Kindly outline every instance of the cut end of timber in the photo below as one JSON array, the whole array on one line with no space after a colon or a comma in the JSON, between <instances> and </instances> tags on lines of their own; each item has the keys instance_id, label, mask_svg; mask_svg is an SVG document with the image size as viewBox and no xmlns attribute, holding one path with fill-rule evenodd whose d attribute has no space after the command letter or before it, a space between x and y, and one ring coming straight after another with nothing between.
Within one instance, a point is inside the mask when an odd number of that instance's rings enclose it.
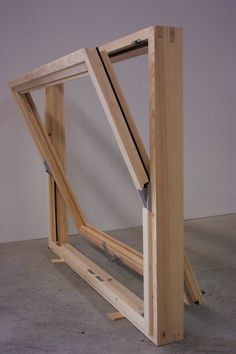
<instances>
[{"instance_id":1,"label":"cut end of timber","mask_svg":"<svg viewBox=\"0 0 236 354\"><path fill-rule=\"evenodd\" d=\"M120 320L125 318L125 316L119 312L115 312L107 314L107 317L113 321L115 321Z\"/></svg>"},{"instance_id":2,"label":"cut end of timber","mask_svg":"<svg viewBox=\"0 0 236 354\"><path fill-rule=\"evenodd\" d=\"M62 258L58 258L54 259L51 259L51 262L54 264L59 263L63 263L66 261Z\"/></svg>"}]
</instances>

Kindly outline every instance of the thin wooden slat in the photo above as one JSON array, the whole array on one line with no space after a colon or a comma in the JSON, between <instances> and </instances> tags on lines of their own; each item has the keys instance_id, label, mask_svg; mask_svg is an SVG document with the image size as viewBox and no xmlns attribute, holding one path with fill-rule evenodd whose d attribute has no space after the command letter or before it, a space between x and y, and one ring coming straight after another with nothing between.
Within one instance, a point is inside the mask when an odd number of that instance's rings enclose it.
<instances>
[{"instance_id":1,"label":"thin wooden slat","mask_svg":"<svg viewBox=\"0 0 236 354\"><path fill-rule=\"evenodd\" d=\"M57 154L58 159L59 158L65 173L65 143L64 120L64 93L63 84L58 84L47 88L45 94L45 120L47 132L51 140ZM55 184L54 178L51 176L49 176L49 197L50 219L50 229L54 231L51 234L51 240L57 241L59 244L68 242L68 234L67 211L65 203L61 194Z\"/></svg>"},{"instance_id":2,"label":"thin wooden slat","mask_svg":"<svg viewBox=\"0 0 236 354\"><path fill-rule=\"evenodd\" d=\"M183 306L184 284L183 209L183 142L182 79L182 33L181 29L165 27L155 27L149 39L149 82L150 88L149 92L150 102L150 166L152 221L152 241L153 311L153 339L159 345L183 339L184 323L184 310Z\"/></svg>"},{"instance_id":3,"label":"thin wooden slat","mask_svg":"<svg viewBox=\"0 0 236 354\"><path fill-rule=\"evenodd\" d=\"M102 269L75 248L68 244L60 246L56 245L55 243L50 241L49 244L50 249L60 257L64 259L67 264L76 272L100 294L108 301L121 313L140 330L144 331L143 305L143 301L133 293Z\"/></svg>"},{"instance_id":4,"label":"thin wooden slat","mask_svg":"<svg viewBox=\"0 0 236 354\"><path fill-rule=\"evenodd\" d=\"M75 198L69 185L64 174L63 167L49 138L41 123L40 117L34 104L30 94L19 94L13 90L13 93L20 107L27 124L30 130L41 155L44 161L46 160L58 187L63 197L69 211L78 230L85 223L85 219L81 211L78 203Z\"/></svg>"},{"instance_id":5,"label":"thin wooden slat","mask_svg":"<svg viewBox=\"0 0 236 354\"><path fill-rule=\"evenodd\" d=\"M55 259L51 259L51 261L53 264L64 263L65 263L65 260L62 258L57 258Z\"/></svg>"},{"instance_id":6,"label":"thin wooden slat","mask_svg":"<svg viewBox=\"0 0 236 354\"><path fill-rule=\"evenodd\" d=\"M118 312L114 312L107 314L107 317L113 321L115 321L120 320L125 318L125 317L122 313Z\"/></svg>"},{"instance_id":7,"label":"thin wooden slat","mask_svg":"<svg viewBox=\"0 0 236 354\"><path fill-rule=\"evenodd\" d=\"M55 184L54 180L52 176L48 176L48 193L49 211L49 237L51 240L52 241L57 242L56 218L55 217L55 202L56 204L55 197Z\"/></svg>"},{"instance_id":8,"label":"thin wooden slat","mask_svg":"<svg viewBox=\"0 0 236 354\"><path fill-rule=\"evenodd\" d=\"M186 254L185 253L184 260L185 264L184 271L185 283L187 291L192 301L192 302L196 302L199 304L200 304L204 303L204 299L200 288L197 281L196 277L193 271L192 267L188 258Z\"/></svg>"},{"instance_id":9,"label":"thin wooden slat","mask_svg":"<svg viewBox=\"0 0 236 354\"><path fill-rule=\"evenodd\" d=\"M142 254L139 252L112 237L106 233L101 231L90 225L87 224L80 227L80 234L85 237L94 244L110 254L119 257L122 262L142 275L143 270L142 259Z\"/></svg>"},{"instance_id":10,"label":"thin wooden slat","mask_svg":"<svg viewBox=\"0 0 236 354\"><path fill-rule=\"evenodd\" d=\"M49 63L33 70L25 74L10 82L9 84L11 88L16 90L17 92L30 89L29 83L32 87L36 87L36 80L39 80L39 85L43 84L40 80L44 78L46 82L50 81L50 75L53 75L54 81L56 78L55 73L62 75L59 73L70 68L79 66L79 65L84 63L83 50L79 50L74 52L70 54ZM83 73L84 69L84 65L82 65L81 70ZM80 68L76 68L78 74L80 72ZM64 76L65 76L69 73L65 73ZM71 73L68 74L71 75Z\"/></svg>"},{"instance_id":11,"label":"thin wooden slat","mask_svg":"<svg viewBox=\"0 0 236 354\"><path fill-rule=\"evenodd\" d=\"M148 181L148 177L145 170L136 148L124 119L121 109L118 103L110 83L96 49L85 49L85 59L88 70L96 91L106 114L108 120L112 129L113 133L121 152L134 183L138 190L142 190L144 186Z\"/></svg>"},{"instance_id":12,"label":"thin wooden slat","mask_svg":"<svg viewBox=\"0 0 236 354\"><path fill-rule=\"evenodd\" d=\"M145 327L145 331L148 336L153 336L153 281L152 260L152 233L151 235L152 229L151 230L152 222L152 217L151 212L147 209L143 207L143 282L144 304L144 311Z\"/></svg>"},{"instance_id":13,"label":"thin wooden slat","mask_svg":"<svg viewBox=\"0 0 236 354\"><path fill-rule=\"evenodd\" d=\"M17 86L16 89L19 93L27 93L27 92L36 90L48 87L54 85L77 79L87 76L88 76L88 73L86 67L82 64L78 64L80 65L67 69L65 69L59 72L49 74L49 75L34 79L24 84Z\"/></svg>"},{"instance_id":14,"label":"thin wooden slat","mask_svg":"<svg viewBox=\"0 0 236 354\"><path fill-rule=\"evenodd\" d=\"M145 148L138 130L134 120L129 109L127 102L125 98L118 80L112 65L108 55L105 51L101 52L101 53L103 60L103 62L109 75L111 81L115 90L117 96L122 107L124 113L134 141L137 148L141 157L142 161L144 165L148 176L149 176L150 170L150 161Z\"/></svg>"}]
</instances>

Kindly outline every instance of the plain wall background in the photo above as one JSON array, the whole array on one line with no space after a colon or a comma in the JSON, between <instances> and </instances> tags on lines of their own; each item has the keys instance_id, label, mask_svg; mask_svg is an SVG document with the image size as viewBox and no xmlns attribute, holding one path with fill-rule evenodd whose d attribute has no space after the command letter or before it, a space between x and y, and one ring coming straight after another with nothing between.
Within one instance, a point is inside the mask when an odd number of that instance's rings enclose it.
<instances>
[{"instance_id":1,"label":"plain wall background","mask_svg":"<svg viewBox=\"0 0 236 354\"><path fill-rule=\"evenodd\" d=\"M154 24L184 27L184 112L185 124L184 128L185 146L184 166L185 186L185 218L195 218L236 212L236 169L234 161L236 152L235 93L235 64L236 60L235 43L236 6L235 1L219 0L118 0L83 1L67 0L0 0L0 71L0 158L1 162L0 185L1 206L0 213L0 242L45 237L48 233L47 177L38 153L7 86L7 81L36 67L83 47L93 47ZM65 87L65 107L68 175L89 221L102 229L110 229L141 225L141 211L139 199L115 143L101 107L89 79L81 79L81 81L68 83ZM147 115L147 69L145 57L140 57L115 66L138 126L146 144L148 144ZM43 95L36 94L40 112L43 112ZM70 232L76 232L71 225Z\"/></svg>"}]
</instances>

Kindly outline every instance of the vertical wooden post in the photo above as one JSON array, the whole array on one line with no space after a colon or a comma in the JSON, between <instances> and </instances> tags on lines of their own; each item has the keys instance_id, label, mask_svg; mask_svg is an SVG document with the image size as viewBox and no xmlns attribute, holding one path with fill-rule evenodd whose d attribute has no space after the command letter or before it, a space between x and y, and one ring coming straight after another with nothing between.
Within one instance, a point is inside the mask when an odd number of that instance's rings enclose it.
<instances>
[{"instance_id":1,"label":"vertical wooden post","mask_svg":"<svg viewBox=\"0 0 236 354\"><path fill-rule=\"evenodd\" d=\"M148 336L153 336L153 283L152 260L152 222L151 213L148 209L143 207L143 266L143 285L144 307L145 333Z\"/></svg>"},{"instance_id":2,"label":"vertical wooden post","mask_svg":"<svg viewBox=\"0 0 236 354\"><path fill-rule=\"evenodd\" d=\"M64 120L64 95L63 84L58 84L56 85L47 87L45 91L46 95L45 115L47 132L52 141L58 156L65 170L65 143ZM67 243L68 241L67 209L60 192L57 187L53 177L49 175L49 198L50 220L50 240L62 244Z\"/></svg>"},{"instance_id":3,"label":"vertical wooden post","mask_svg":"<svg viewBox=\"0 0 236 354\"><path fill-rule=\"evenodd\" d=\"M149 55L150 115L150 167L151 203L152 271L153 313L153 332L149 334L158 345L169 343L183 339L184 310L183 306L184 284L184 256L183 233L183 142L182 73L182 30L178 28L162 27L154 27L149 39Z\"/></svg>"}]
</instances>

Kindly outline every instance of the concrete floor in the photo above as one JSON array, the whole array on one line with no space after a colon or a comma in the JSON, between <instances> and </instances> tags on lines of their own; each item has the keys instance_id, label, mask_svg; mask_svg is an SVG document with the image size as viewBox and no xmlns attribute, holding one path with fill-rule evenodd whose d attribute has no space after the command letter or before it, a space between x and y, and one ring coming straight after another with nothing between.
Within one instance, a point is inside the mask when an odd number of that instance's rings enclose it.
<instances>
[{"instance_id":1,"label":"concrete floor","mask_svg":"<svg viewBox=\"0 0 236 354\"><path fill-rule=\"evenodd\" d=\"M55 256L47 249L47 240L44 239L0 244L0 354L15 353L27 354L32 353L82 354L131 353L166 353L219 353L236 354L236 348L236 215L230 215L189 221L185 222L186 230L185 245L202 288L206 291L205 304L201 306L194 305L185 307L185 339L181 342L157 348L133 326L125 319L115 322L110 321L106 315L114 309L65 264L51 264L50 259ZM90 246L85 242L78 241L78 237L72 237L72 243L79 245L83 252L89 254L94 259L99 259L99 263L106 269L141 296L142 292L142 283L140 277L118 264L111 263L103 254ZM138 249L142 247L140 227L111 233Z\"/></svg>"}]
</instances>

